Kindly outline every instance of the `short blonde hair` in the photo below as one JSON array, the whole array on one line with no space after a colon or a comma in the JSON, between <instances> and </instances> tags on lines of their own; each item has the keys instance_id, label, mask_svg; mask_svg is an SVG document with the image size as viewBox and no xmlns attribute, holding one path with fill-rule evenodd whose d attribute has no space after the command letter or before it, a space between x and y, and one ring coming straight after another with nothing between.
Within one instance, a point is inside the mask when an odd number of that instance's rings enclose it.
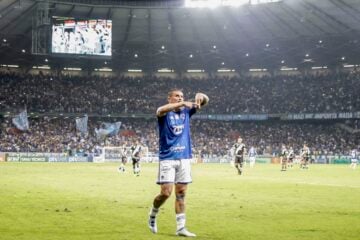
<instances>
[{"instance_id":1,"label":"short blonde hair","mask_svg":"<svg viewBox=\"0 0 360 240\"><path fill-rule=\"evenodd\" d=\"M168 93L168 97L172 96L173 92L174 92L178 91L183 92L182 89L178 88L175 88L171 89Z\"/></svg>"}]
</instances>

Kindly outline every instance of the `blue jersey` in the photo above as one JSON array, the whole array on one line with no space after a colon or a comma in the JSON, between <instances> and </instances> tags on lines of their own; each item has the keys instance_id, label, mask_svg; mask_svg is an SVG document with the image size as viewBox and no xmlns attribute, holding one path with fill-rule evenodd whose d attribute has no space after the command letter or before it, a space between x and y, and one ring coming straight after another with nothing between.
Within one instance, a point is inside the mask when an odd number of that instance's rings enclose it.
<instances>
[{"instance_id":1,"label":"blue jersey","mask_svg":"<svg viewBox=\"0 0 360 240\"><path fill-rule=\"evenodd\" d=\"M190 129L190 117L196 112L196 108L184 108L177 112L171 111L165 114L164 116L158 117L159 135L159 160L172 160L187 159L192 158L191 146Z\"/></svg>"}]
</instances>

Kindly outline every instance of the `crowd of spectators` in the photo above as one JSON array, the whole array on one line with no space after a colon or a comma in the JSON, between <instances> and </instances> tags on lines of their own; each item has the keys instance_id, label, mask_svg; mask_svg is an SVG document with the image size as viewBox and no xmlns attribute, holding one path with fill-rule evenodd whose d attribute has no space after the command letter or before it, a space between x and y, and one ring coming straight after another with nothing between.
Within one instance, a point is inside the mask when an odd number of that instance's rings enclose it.
<instances>
[{"instance_id":1,"label":"crowd of spectators","mask_svg":"<svg viewBox=\"0 0 360 240\"><path fill-rule=\"evenodd\" d=\"M149 77L136 78L124 77L111 78L97 77L56 76L9 74L0 73L0 112L27 107L29 112L82 113L111 114L132 113L154 113L157 107L165 103L167 92L174 87L183 89L185 97L189 99L194 98L196 92L201 91L210 96L211 104L208 108L204 109L204 113L215 114L240 114L249 113L253 114L304 113L354 112L360 110L360 72L353 72L349 73L342 72L338 73L288 76L238 77L215 77L207 79L191 79L185 78L177 79Z\"/></svg>"},{"instance_id":2,"label":"crowd of spectators","mask_svg":"<svg viewBox=\"0 0 360 240\"><path fill-rule=\"evenodd\" d=\"M194 152L202 156L221 157L227 155L238 137L241 136L248 148L252 146L256 147L259 154L270 155L278 155L282 143L292 147L298 152L306 141L313 153L329 155L346 154L352 149L360 147L359 133L352 133L340 127L343 122L335 122L331 121L310 123L296 122L267 121L263 122L232 122L201 120L193 120L192 121L192 135ZM94 154L104 146L130 146L137 141L148 147L149 151L157 153L158 149L157 124L155 116L153 119L119 119L122 123L119 134L115 136L102 139L97 138L93 130L103 122L115 121L112 119L91 118L88 125L89 133L85 136L76 131L75 118L46 118L30 119L30 129L22 133L13 127L9 119L2 119L1 130L0 152L67 152L71 154Z\"/></svg>"},{"instance_id":3,"label":"crowd of spectators","mask_svg":"<svg viewBox=\"0 0 360 240\"><path fill-rule=\"evenodd\" d=\"M30 131L21 132L14 128L9 117L1 120L0 151L7 152L11 151L46 152L62 152L91 154L106 146L130 145L139 140L153 152L158 152L157 127L155 115L156 108L166 103L167 92L173 88L182 88L186 98L193 98L198 91L206 93L210 98L210 105L200 111L207 114L309 113L355 112L360 110L360 72L341 73L290 76L236 77L221 77L206 79L177 79L149 77L136 78L124 77L115 78L91 77L30 75L14 73L0 73L0 112L12 111L26 107L28 112L59 113L58 117L30 118ZM228 153L236 138L240 135L244 138L246 145L257 147L259 154L277 154L282 143L293 146L297 152L305 141L313 151L325 154L334 154L347 153L354 148L359 148L358 131L360 124L358 120L339 122L330 121L324 122L295 122L277 121L251 122L194 120L192 126L194 150L198 155L223 156ZM152 114L152 119L111 119L89 118L89 135L80 135L76 130L74 117L60 117L60 113L70 113L97 114L104 117L109 114L138 113ZM123 122L120 133L116 136L103 139L97 139L92 131L103 121L114 122L119 120Z\"/></svg>"}]
</instances>

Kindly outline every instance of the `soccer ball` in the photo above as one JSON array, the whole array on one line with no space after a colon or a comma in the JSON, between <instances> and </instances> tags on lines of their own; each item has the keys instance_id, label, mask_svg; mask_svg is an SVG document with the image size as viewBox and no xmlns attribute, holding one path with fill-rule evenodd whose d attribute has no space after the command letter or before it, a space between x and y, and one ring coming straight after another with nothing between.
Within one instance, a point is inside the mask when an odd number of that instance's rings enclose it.
<instances>
[{"instance_id":1,"label":"soccer ball","mask_svg":"<svg viewBox=\"0 0 360 240\"><path fill-rule=\"evenodd\" d=\"M202 98L201 105L202 106L204 106L208 104L209 100L209 99L206 95L201 93L197 93L195 97L195 100L199 99L197 98Z\"/></svg>"}]
</instances>

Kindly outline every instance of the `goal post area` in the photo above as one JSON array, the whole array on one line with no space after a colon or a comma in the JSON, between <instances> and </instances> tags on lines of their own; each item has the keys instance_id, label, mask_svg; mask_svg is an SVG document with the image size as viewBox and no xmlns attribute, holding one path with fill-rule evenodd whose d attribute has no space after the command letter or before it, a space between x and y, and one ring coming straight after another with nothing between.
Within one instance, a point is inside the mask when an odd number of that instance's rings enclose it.
<instances>
[{"instance_id":1,"label":"goal post area","mask_svg":"<svg viewBox=\"0 0 360 240\"><path fill-rule=\"evenodd\" d=\"M132 152L131 147L127 146L126 147L122 146L115 147L113 146L106 146L101 149L101 154L93 159L93 161L97 163L112 162L121 162L122 157L125 156L127 161L127 162L131 162L131 158ZM158 155L152 152L149 152L149 148L147 146L143 146L141 147L140 160L142 162L154 162L158 161Z\"/></svg>"}]
</instances>

